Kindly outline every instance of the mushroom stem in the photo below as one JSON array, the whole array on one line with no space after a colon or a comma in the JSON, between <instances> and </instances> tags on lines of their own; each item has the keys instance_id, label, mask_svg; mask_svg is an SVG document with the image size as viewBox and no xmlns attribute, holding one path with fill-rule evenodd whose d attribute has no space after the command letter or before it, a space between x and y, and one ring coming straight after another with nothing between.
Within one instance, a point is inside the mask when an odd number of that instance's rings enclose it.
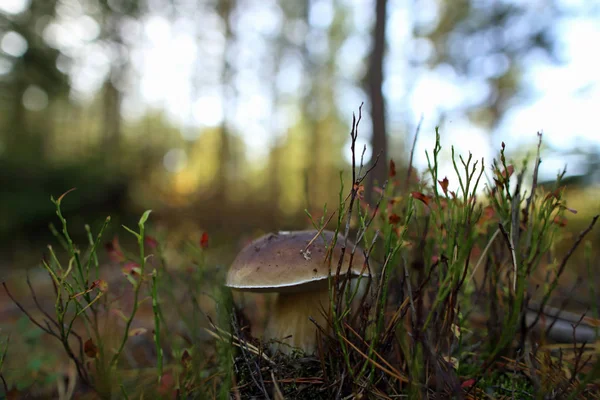
<instances>
[{"instance_id":1,"label":"mushroom stem","mask_svg":"<svg viewBox=\"0 0 600 400\"><path fill-rule=\"evenodd\" d=\"M296 347L308 354L315 354L317 347L317 328L310 318L314 319L318 325L327 331L327 319L325 315L329 309L329 293L327 287L323 289L315 291L292 293L279 293L275 303L273 313L270 317L265 332L265 340L274 339L281 343L274 343L270 346L272 351L278 350L289 355Z\"/></svg>"}]
</instances>

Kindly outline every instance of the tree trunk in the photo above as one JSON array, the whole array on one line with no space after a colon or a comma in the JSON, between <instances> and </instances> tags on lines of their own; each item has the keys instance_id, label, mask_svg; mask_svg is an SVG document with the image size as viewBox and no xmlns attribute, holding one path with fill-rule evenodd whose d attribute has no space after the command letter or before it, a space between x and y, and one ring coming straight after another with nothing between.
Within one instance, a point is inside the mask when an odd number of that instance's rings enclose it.
<instances>
[{"instance_id":1,"label":"tree trunk","mask_svg":"<svg viewBox=\"0 0 600 400\"><path fill-rule=\"evenodd\" d=\"M228 60L228 53L233 35L231 27L230 18L231 13L234 7L234 1L230 0L220 1L218 10L225 27L225 42L223 54L223 67L221 76L222 94L222 99L224 108L223 119L220 129L220 137L218 153L219 157L218 160L219 164L216 179L216 187L215 200L219 207L225 208L228 200L228 192L232 175L231 167L232 159L231 139L228 127L228 116L229 112L227 108L230 103L228 100L230 93L228 89L232 83L232 68L231 64Z\"/></svg>"},{"instance_id":2,"label":"tree trunk","mask_svg":"<svg viewBox=\"0 0 600 400\"><path fill-rule=\"evenodd\" d=\"M306 41L309 33L307 31L304 43L301 50L304 62L304 79L309 83L309 89L302 101L302 114L305 121L304 125L308 136L308 146L306 167L305 174L305 187L306 207L311 213L315 211L315 207L319 207L320 186L323 181L323 171L319 169L322 167L321 158L322 139L316 114L319 106L319 98L317 88L318 70L309 51L309 45ZM303 5L303 10L302 18L310 30L309 16L312 5L312 1L308 0Z\"/></svg>"},{"instance_id":3,"label":"tree trunk","mask_svg":"<svg viewBox=\"0 0 600 400\"><path fill-rule=\"evenodd\" d=\"M368 75L369 94L371 106L372 131L372 136L371 143L373 151L373 156L371 162L374 163L379 153L379 161L368 178L366 192L367 199L371 204L373 197L373 187L377 184L382 185L387 176L387 161L388 155L385 116L385 103L382 90L383 78L383 65L385 50L385 37L387 14L387 0L376 0L376 21L373 36L373 44Z\"/></svg>"},{"instance_id":4,"label":"tree trunk","mask_svg":"<svg viewBox=\"0 0 600 400\"><path fill-rule=\"evenodd\" d=\"M104 156L112 162L119 160L119 156L115 157L119 153L121 130L121 117L120 113L121 103L121 94L111 81L110 76L104 85L103 98L103 112L104 116L103 120L104 128L103 136L104 148ZM114 71L110 74L114 76L115 72Z\"/></svg>"}]
</instances>

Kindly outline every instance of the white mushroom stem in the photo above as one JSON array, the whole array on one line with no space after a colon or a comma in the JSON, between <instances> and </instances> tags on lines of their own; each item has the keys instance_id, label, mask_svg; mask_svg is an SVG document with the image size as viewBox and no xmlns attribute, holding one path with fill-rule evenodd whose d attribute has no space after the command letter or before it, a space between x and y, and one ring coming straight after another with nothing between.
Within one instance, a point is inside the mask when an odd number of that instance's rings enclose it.
<instances>
[{"instance_id":1,"label":"white mushroom stem","mask_svg":"<svg viewBox=\"0 0 600 400\"><path fill-rule=\"evenodd\" d=\"M279 350L287 354L291 353L294 348L298 348L309 354L315 353L317 348L317 328L310 318L314 319L318 325L327 331L327 320L325 315L329 310L329 293L327 287L324 290L294 293L279 293L274 305L273 313L269 318L265 334L265 340L274 339L284 344L273 343L271 347L272 351Z\"/></svg>"},{"instance_id":2,"label":"white mushroom stem","mask_svg":"<svg viewBox=\"0 0 600 400\"><path fill-rule=\"evenodd\" d=\"M317 350L317 327L310 317L326 332L330 332L326 315L330 308L330 300L328 287L317 290L292 293L279 293L277 297L264 334L264 340L276 340L271 346L272 351L278 350L289 355L295 348L299 348L307 354L314 354ZM352 303L353 312L357 311L357 307L367 287L368 280L365 278L361 280L352 279L348 288L352 294L358 284L359 287Z\"/></svg>"}]
</instances>

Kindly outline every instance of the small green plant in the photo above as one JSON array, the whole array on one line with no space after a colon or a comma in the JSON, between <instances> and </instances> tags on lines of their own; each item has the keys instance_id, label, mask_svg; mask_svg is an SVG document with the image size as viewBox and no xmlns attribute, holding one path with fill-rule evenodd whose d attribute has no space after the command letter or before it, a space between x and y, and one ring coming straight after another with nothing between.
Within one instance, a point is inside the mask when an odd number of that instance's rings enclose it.
<instances>
[{"instance_id":1,"label":"small green plant","mask_svg":"<svg viewBox=\"0 0 600 400\"><path fill-rule=\"evenodd\" d=\"M47 312L37 299L36 293L30 283L31 295L43 316L41 320L29 313L14 297L5 283L3 285L8 295L40 330L57 339L70 359L76 366L78 377L83 386L94 391L102 398L110 398L119 386L115 383L121 379L118 371L123 352L130 338L144 332L143 328L131 329L140 305L148 298L142 298L142 292L147 291L151 300L155 323L154 338L158 359L157 365L159 383L163 373L162 354L160 335L160 313L155 269L150 275L146 273L148 257L145 253L145 225L151 211L146 211L139 220L137 232L127 227L123 227L137 239L139 254L134 261L128 259L115 239L109 246L109 252L123 265L126 279L130 284L133 292L132 306L127 314L119 307L115 306L115 299L111 295L107 281L101 278L100 265L97 252L104 232L110 221L107 217L95 238L89 226L85 227L89 243L86 251L80 250L70 236L67 221L61 210L61 204L70 190L56 199L51 198L61 225L59 229L50 227L67 255L67 260L62 262L59 255L52 246L48 246L48 256L42 260L42 265L50 276L54 287L54 313ZM124 321L125 327L117 336L116 346L109 345L111 336L115 336L112 325L106 323L114 311Z\"/></svg>"}]
</instances>

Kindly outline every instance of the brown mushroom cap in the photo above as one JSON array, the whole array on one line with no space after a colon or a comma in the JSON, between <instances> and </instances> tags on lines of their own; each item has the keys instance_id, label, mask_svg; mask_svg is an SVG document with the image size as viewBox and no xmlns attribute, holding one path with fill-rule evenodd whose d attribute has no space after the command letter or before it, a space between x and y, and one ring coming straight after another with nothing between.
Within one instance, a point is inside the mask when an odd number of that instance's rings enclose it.
<instances>
[{"instance_id":1,"label":"brown mushroom cap","mask_svg":"<svg viewBox=\"0 0 600 400\"><path fill-rule=\"evenodd\" d=\"M252 242L241 251L230 267L226 281L226 286L243 291L268 292L295 292L321 288L329 276L329 264L326 259L327 250L326 246L331 244L334 233L330 231L323 231L307 249L307 245L317 235L318 230L283 232L268 234ZM363 269L365 258L361 250L357 248L353 258L350 273L355 276L361 275L368 276L368 271ZM344 241L343 236L338 234L331 261L331 270L334 275L341 256L341 251ZM340 274L347 274L353 244L348 240Z\"/></svg>"}]
</instances>

